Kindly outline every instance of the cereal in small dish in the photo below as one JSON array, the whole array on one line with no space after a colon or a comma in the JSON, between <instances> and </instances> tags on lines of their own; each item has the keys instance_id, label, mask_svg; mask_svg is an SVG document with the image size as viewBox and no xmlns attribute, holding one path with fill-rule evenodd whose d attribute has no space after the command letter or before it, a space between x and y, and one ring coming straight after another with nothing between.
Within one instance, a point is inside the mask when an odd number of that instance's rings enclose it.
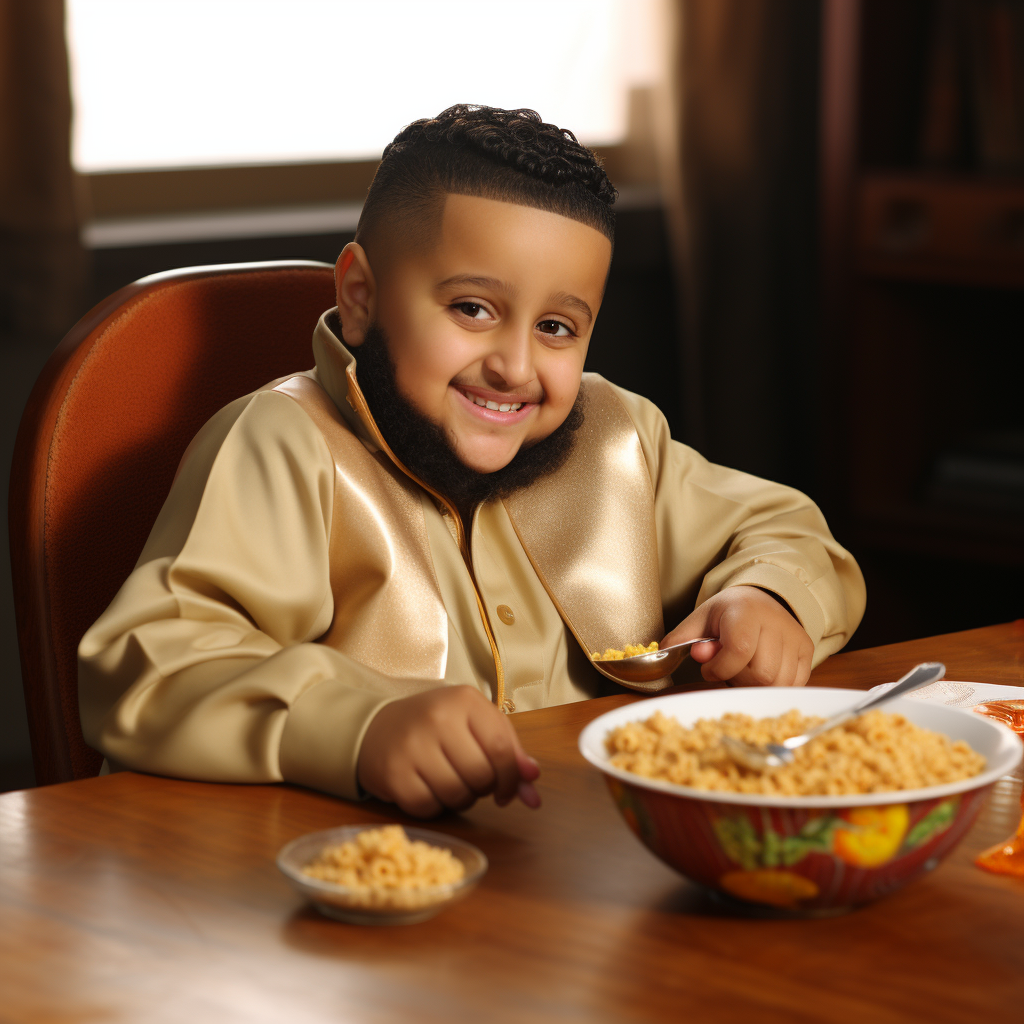
<instances>
[{"instance_id":1,"label":"cereal in small dish","mask_svg":"<svg viewBox=\"0 0 1024 1024\"><path fill-rule=\"evenodd\" d=\"M346 826L301 836L285 846L277 857L278 867L301 893L309 898L322 913L335 919L358 924L402 924L422 922L468 894L487 869L487 859L479 849L459 839L434 831L392 825L384 826Z\"/></svg>"}]
</instances>

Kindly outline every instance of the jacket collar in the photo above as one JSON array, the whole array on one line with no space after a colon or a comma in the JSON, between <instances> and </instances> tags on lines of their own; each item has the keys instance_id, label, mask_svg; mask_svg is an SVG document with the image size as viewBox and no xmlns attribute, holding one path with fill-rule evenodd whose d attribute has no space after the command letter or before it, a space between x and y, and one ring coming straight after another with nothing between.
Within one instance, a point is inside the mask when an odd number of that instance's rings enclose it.
<instances>
[{"instance_id":1,"label":"jacket collar","mask_svg":"<svg viewBox=\"0 0 1024 1024\"><path fill-rule=\"evenodd\" d=\"M357 360L340 338L340 324L337 317L337 306L322 314L314 333L312 344L317 378L336 406L349 428L365 443L374 448L391 454L374 420L356 377Z\"/></svg>"},{"instance_id":2,"label":"jacket collar","mask_svg":"<svg viewBox=\"0 0 1024 1024\"><path fill-rule=\"evenodd\" d=\"M322 314L313 337L313 348L316 378L334 403L346 425L372 452L380 452L399 470L433 497L438 506L446 509L456 523L457 539L461 549L467 550L465 528L453 503L409 470L391 450L374 419L356 376L357 363L355 357L338 336L340 328L336 306Z\"/></svg>"}]
</instances>

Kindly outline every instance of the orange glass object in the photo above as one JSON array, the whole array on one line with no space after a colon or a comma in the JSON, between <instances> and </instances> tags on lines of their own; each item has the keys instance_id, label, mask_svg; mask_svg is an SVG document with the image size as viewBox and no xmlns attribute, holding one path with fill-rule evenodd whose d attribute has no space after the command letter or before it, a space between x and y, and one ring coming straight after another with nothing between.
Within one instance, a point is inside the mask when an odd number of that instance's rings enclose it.
<instances>
[{"instance_id":1,"label":"orange glass object","mask_svg":"<svg viewBox=\"0 0 1024 1024\"><path fill-rule=\"evenodd\" d=\"M990 848L979 855L975 861L978 866L995 873L1010 874L1024 878L1024 792L1022 792L1022 817L1015 834L1007 840ZM998 700L976 705L971 709L975 712L995 719L1006 725L1019 735L1024 737L1024 700Z\"/></svg>"}]
</instances>

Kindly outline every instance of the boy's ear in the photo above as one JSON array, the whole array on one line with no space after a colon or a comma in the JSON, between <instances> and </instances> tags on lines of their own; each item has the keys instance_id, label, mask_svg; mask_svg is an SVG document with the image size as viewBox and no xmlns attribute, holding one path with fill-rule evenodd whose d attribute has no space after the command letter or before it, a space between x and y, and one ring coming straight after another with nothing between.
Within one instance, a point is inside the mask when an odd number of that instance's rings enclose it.
<instances>
[{"instance_id":1,"label":"boy's ear","mask_svg":"<svg viewBox=\"0 0 1024 1024\"><path fill-rule=\"evenodd\" d=\"M363 342L367 328L372 319L372 311L375 299L375 280L364 250L358 243L353 242L346 245L338 259L335 269L336 295L339 318L341 322L343 340L347 346L358 346Z\"/></svg>"}]
</instances>

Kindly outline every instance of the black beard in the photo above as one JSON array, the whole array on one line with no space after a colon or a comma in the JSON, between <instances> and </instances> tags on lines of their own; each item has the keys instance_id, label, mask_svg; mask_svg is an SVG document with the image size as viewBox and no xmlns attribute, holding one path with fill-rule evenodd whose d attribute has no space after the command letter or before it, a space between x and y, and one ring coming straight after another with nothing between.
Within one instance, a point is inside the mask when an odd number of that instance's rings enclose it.
<instances>
[{"instance_id":1,"label":"black beard","mask_svg":"<svg viewBox=\"0 0 1024 1024\"><path fill-rule=\"evenodd\" d=\"M582 387L566 420L548 436L532 445L522 447L507 465L491 473L481 473L464 464L443 429L419 412L398 389L395 370L383 330L375 323L368 327L363 343L356 349L358 382L382 435L394 454L410 472L464 511L484 502L503 498L562 467L572 451L576 432L584 421L584 396Z\"/></svg>"}]
</instances>

